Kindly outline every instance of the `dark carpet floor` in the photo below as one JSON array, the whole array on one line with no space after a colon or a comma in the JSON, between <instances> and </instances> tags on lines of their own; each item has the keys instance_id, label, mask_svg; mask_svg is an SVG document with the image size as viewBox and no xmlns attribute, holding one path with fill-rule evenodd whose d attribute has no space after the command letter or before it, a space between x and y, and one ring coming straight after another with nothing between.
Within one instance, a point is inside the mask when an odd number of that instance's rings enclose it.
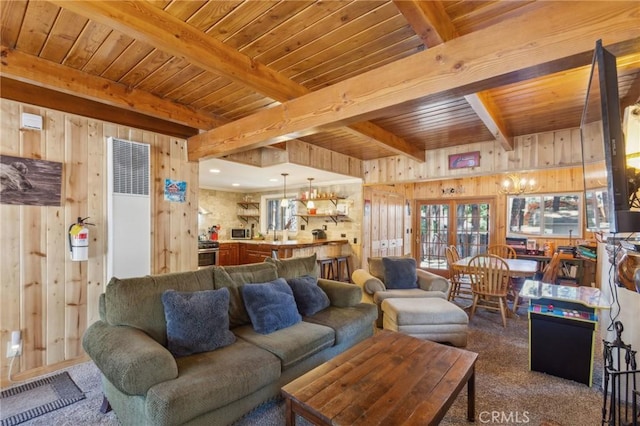
<instances>
[{"instance_id":1,"label":"dark carpet floor","mask_svg":"<svg viewBox=\"0 0 640 426\"><path fill-rule=\"evenodd\" d=\"M476 373L476 424L509 425L522 424L552 426L595 426L601 424L602 390L602 362L599 356L601 346L597 345L593 387L567 380L528 370L528 322L524 311L520 318L510 318L507 327L503 329L499 314L480 310L470 323L468 349L479 354ZM102 396L98 371L93 363L88 362L67 369L75 382L86 395L87 399L45 415L26 423L32 425L118 425L117 419L113 412L103 416L99 411ZM280 401L261 406L237 422L235 426L275 426L284 425L284 404ZM458 397L444 419L441 425L466 425L466 387Z\"/></svg>"}]
</instances>

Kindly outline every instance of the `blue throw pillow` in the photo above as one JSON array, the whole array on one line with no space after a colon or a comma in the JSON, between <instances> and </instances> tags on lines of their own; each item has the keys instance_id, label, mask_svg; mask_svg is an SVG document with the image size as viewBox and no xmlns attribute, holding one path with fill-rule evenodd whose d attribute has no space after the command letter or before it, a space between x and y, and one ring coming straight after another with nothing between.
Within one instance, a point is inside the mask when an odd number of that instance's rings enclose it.
<instances>
[{"instance_id":1,"label":"blue throw pillow","mask_svg":"<svg viewBox=\"0 0 640 426\"><path fill-rule=\"evenodd\" d=\"M297 309L294 297L291 289L283 277L275 280L267 283L249 284L242 286L242 294L245 307L248 313L255 331L261 334L268 334L273 332L293 325L301 321L301 317Z\"/></svg>"},{"instance_id":2,"label":"blue throw pillow","mask_svg":"<svg viewBox=\"0 0 640 426\"><path fill-rule=\"evenodd\" d=\"M229 329L229 319L228 315L229 303L229 292L227 288L216 290L210 290L190 292L181 292L173 290L167 290L162 295L162 299L167 327L168 350L176 357L181 357L197 353L211 351L234 343L236 339L234 334Z\"/></svg>"},{"instance_id":3,"label":"blue throw pillow","mask_svg":"<svg viewBox=\"0 0 640 426\"><path fill-rule=\"evenodd\" d=\"M292 290L299 313L304 316L310 316L326 308L330 305L330 300L326 294L317 284L317 278L309 275L303 275L305 276L287 279L287 282Z\"/></svg>"},{"instance_id":4,"label":"blue throw pillow","mask_svg":"<svg viewBox=\"0 0 640 426\"><path fill-rule=\"evenodd\" d=\"M417 279L417 265L415 259L411 258L393 258L383 257L382 261L384 268L384 284L387 289L405 289L418 288Z\"/></svg>"}]
</instances>

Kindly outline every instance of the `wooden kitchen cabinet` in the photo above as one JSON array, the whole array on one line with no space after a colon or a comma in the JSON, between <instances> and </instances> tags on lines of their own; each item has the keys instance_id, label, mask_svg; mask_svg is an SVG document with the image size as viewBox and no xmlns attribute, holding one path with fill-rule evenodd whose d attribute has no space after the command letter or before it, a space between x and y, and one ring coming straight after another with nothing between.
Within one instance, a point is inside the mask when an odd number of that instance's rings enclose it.
<instances>
[{"instance_id":1,"label":"wooden kitchen cabinet","mask_svg":"<svg viewBox=\"0 0 640 426\"><path fill-rule=\"evenodd\" d=\"M239 265L239 243L221 243L219 247L219 254L218 252L219 260L219 266Z\"/></svg>"},{"instance_id":2,"label":"wooden kitchen cabinet","mask_svg":"<svg viewBox=\"0 0 640 426\"><path fill-rule=\"evenodd\" d=\"M272 249L271 245L267 244L240 244L239 255L240 264L262 263L266 257L271 257L272 253Z\"/></svg>"}]
</instances>

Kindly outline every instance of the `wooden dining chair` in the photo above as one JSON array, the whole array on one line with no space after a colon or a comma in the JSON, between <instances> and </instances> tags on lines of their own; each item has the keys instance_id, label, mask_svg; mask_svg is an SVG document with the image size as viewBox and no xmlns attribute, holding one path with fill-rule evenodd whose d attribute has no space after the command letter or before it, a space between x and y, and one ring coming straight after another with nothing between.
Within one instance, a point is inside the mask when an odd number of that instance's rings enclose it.
<instances>
[{"instance_id":1,"label":"wooden dining chair","mask_svg":"<svg viewBox=\"0 0 640 426\"><path fill-rule=\"evenodd\" d=\"M461 257L458 249L456 245L450 245L449 248L451 249L456 261L460 259Z\"/></svg>"},{"instance_id":2,"label":"wooden dining chair","mask_svg":"<svg viewBox=\"0 0 640 426\"><path fill-rule=\"evenodd\" d=\"M459 258L451 246L445 248L445 254L449 271L449 277L451 284L451 289L448 298L450 301L458 297L461 297L471 299L470 281L468 275L463 273L462 270L454 265Z\"/></svg>"},{"instance_id":3,"label":"wooden dining chair","mask_svg":"<svg viewBox=\"0 0 640 426\"><path fill-rule=\"evenodd\" d=\"M503 244L498 244L496 245L492 245L487 248L487 254L495 255L500 257L504 259L516 259L517 255L516 251L511 246Z\"/></svg>"},{"instance_id":4,"label":"wooden dining chair","mask_svg":"<svg viewBox=\"0 0 640 426\"><path fill-rule=\"evenodd\" d=\"M542 282L547 283L556 284L557 278L559 272L560 266L560 260L559 253L555 252L543 271L543 275L541 279Z\"/></svg>"},{"instance_id":5,"label":"wooden dining chair","mask_svg":"<svg viewBox=\"0 0 640 426\"><path fill-rule=\"evenodd\" d=\"M510 285L510 273L508 265L503 258L495 255L482 254L474 257L470 260L468 270L471 283L471 288L473 295L473 302L469 318L472 319L478 306L482 306L487 309L499 311L501 314L503 325L506 328L506 318L508 309L507 302L507 297Z\"/></svg>"},{"instance_id":6,"label":"wooden dining chair","mask_svg":"<svg viewBox=\"0 0 640 426\"><path fill-rule=\"evenodd\" d=\"M511 246L503 244L488 246L487 253L498 256L504 259L516 259L517 255L516 251ZM512 310L515 314L518 308L519 296L518 294L523 283L523 278L514 278L513 276L510 280L509 293L510 291L510 297L513 301Z\"/></svg>"},{"instance_id":7,"label":"wooden dining chair","mask_svg":"<svg viewBox=\"0 0 640 426\"><path fill-rule=\"evenodd\" d=\"M556 284L561 262L560 261L559 253L555 252L552 257L545 267L539 280L545 283ZM515 314L517 310L522 301L519 295L519 291L514 291L513 310Z\"/></svg>"}]
</instances>

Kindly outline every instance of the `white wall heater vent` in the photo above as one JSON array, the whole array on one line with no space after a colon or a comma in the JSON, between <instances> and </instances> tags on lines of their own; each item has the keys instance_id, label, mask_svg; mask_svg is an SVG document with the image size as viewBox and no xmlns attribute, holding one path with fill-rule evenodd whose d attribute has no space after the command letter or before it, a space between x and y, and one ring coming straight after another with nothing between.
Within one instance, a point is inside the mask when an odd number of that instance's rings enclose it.
<instances>
[{"instance_id":1,"label":"white wall heater vent","mask_svg":"<svg viewBox=\"0 0 640 426\"><path fill-rule=\"evenodd\" d=\"M151 271L151 242L150 169L150 145L109 137L107 141L108 177L107 214L108 243L107 254L107 270L108 280L112 277L127 278L148 275Z\"/></svg>"}]
</instances>

